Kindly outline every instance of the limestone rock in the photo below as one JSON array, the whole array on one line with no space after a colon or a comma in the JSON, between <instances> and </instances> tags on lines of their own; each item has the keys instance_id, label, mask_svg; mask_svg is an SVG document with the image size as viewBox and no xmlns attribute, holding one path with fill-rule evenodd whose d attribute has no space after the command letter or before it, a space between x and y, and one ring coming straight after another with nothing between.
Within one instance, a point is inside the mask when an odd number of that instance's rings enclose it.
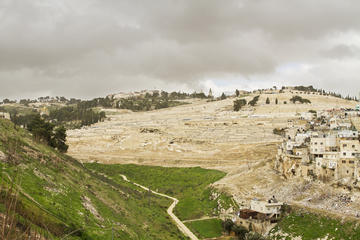
<instances>
[{"instance_id":1,"label":"limestone rock","mask_svg":"<svg viewBox=\"0 0 360 240\"><path fill-rule=\"evenodd\" d=\"M6 160L6 156L1 150L0 152L0 161L5 161Z\"/></svg>"}]
</instances>

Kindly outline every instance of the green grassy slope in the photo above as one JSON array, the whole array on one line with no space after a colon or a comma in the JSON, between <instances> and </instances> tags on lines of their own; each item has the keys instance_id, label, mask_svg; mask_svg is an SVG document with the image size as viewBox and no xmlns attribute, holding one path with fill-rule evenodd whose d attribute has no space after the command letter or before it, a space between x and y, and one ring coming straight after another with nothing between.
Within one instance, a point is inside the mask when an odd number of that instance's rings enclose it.
<instances>
[{"instance_id":1,"label":"green grassy slope","mask_svg":"<svg viewBox=\"0 0 360 240\"><path fill-rule=\"evenodd\" d=\"M288 240L292 239L296 237L301 237L302 240L325 239L339 240L346 239L360 239L360 228L358 223L352 222L347 222L315 214L309 213L293 212L287 216L282 219L275 228L271 230L271 239L275 239L279 240L281 239Z\"/></svg>"},{"instance_id":2,"label":"green grassy slope","mask_svg":"<svg viewBox=\"0 0 360 240\"><path fill-rule=\"evenodd\" d=\"M18 204L14 210L20 223L26 226L31 226L34 230L51 239L60 239L72 232L66 239L111 239L111 235L114 234L115 239L185 239L166 213L167 207L171 204L170 200L150 194L124 181L119 180L115 182L84 168L79 162L48 147L34 142L28 132L22 129L15 129L10 121L0 119L0 151L11 157L0 161L1 174L0 205L0 215L7 209L5 198L7 190L13 184L19 193Z\"/></svg>"},{"instance_id":3,"label":"green grassy slope","mask_svg":"<svg viewBox=\"0 0 360 240\"><path fill-rule=\"evenodd\" d=\"M129 164L127 165L107 165L94 163L90 163L85 165L91 169L105 174L117 182L122 182L121 174L126 175L130 180L151 188L159 192L178 198L179 202L174 211L177 216L182 220L196 219L207 215L210 216L217 215L221 208L226 209L232 206L237 207L232 198L224 194L219 193L209 185L225 176L225 173L219 171L203 169L198 167L194 168L173 168L150 166L142 166Z\"/></svg>"},{"instance_id":4,"label":"green grassy slope","mask_svg":"<svg viewBox=\"0 0 360 240\"><path fill-rule=\"evenodd\" d=\"M190 222L186 222L186 226L198 236L202 239L207 238L214 238L219 237L223 235L223 231L222 222L220 219L209 219L205 220L202 220Z\"/></svg>"}]
</instances>

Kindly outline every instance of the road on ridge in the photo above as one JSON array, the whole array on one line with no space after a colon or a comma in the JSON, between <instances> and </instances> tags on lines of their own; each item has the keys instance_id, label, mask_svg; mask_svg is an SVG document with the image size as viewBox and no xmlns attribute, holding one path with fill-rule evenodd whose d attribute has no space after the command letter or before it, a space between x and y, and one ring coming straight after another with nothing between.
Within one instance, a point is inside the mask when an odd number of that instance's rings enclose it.
<instances>
[{"instance_id":1,"label":"road on ridge","mask_svg":"<svg viewBox=\"0 0 360 240\"><path fill-rule=\"evenodd\" d=\"M179 200L173 197L153 191L148 188L144 186L128 180L126 176L121 174L121 176L124 180L137 186L156 195L157 195L171 199L173 202L167 210L167 212L170 216L175 222L179 230L187 236L192 240L199 240L185 225L173 212L174 209L177 204L178 204Z\"/></svg>"}]
</instances>

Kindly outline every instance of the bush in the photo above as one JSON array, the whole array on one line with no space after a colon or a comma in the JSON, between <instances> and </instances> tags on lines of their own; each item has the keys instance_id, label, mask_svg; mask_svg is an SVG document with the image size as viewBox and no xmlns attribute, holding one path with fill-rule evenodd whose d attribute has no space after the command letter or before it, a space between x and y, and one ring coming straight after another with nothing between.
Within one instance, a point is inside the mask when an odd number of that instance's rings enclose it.
<instances>
[{"instance_id":1,"label":"bush","mask_svg":"<svg viewBox=\"0 0 360 240\"><path fill-rule=\"evenodd\" d=\"M234 103L234 111L239 111L242 107L246 105L247 103L245 99L237 99L239 100L235 100Z\"/></svg>"},{"instance_id":2,"label":"bush","mask_svg":"<svg viewBox=\"0 0 360 240\"><path fill-rule=\"evenodd\" d=\"M258 95L259 96L255 96L248 104L252 106L255 106L258 101L260 96Z\"/></svg>"},{"instance_id":3,"label":"bush","mask_svg":"<svg viewBox=\"0 0 360 240\"><path fill-rule=\"evenodd\" d=\"M281 136L285 136L285 129L283 128L279 129L281 128L274 128L273 130L273 134L280 135Z\"/></svg>"},{"instance_id":4,"label":"bush","mask_svg":"<svg viewBox=\"0 0 360 240\"><path fill-rule=\"evenodd\" d=\"M234 225L233 221L230 219L226 219L223 223L223 225L224 231L228 233L229 234L230 234L232 229Z\"/></svg>"},{"instance_id":5,"label":"bush","mask_svg":"<svg viewBox=\"0 0 360 240\"><path fill-rule=\"evenodd\" d=\"M294 103L299 102L303 104L303 103L307 103L311 104L311 101L307 99L301 97L301 96L295 95L297 96L294 96L289 100Z\"/></svg>"},{"instance_id":6,"label":"bush","mask_svg":"<svg viewBox=\"0 0 360 240\"><path fill-rule=\"evenodd\" d=\"M247 240L266 240L266 238L261 235L257 233L255 233L251 232L247 234L246 237Z\"/></svg>"},{"instance_id":7,"label":"bush","mask_svg":"<svg viewBox=\"0 0 360 240\"><path fill-rule=\"evenodd\" d=\"M232 227L232 229L231 229L235 234L238 238L238 239L242 240L245 239L246 235L249 231L244 227L242 226L238 226L234 224Z\"/></svg>"}]
</instances>

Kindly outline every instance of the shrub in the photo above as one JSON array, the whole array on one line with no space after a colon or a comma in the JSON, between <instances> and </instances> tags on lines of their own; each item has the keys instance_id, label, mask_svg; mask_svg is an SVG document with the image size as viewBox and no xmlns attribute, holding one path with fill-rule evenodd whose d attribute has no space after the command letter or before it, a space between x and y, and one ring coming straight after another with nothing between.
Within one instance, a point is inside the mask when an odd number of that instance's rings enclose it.
<instances>
[{"instance_id":1,"label":"shrub","mask_svg":"<svg viewBox=\"0 0 360 240\"><path fill-rule=\"evenodd\" d=\"M285 134L285 129L283 128L279 129L281 128L274 128L273 130L273 134L280 135L280 136L284 136Z\"/></svg>"},{"instance_id":2,"label":"shrub","mask_svg":"<svg viewBox=\"0 0 360 240\"><path fill-rule=\"evenodd\" d=\"M252 106L255 106L258 101L260 96L258 95L259 96L255 96L248 104Z\"/></svg>"},{"instance_id":3,"label":"shrub","mask_svg":"<svg viewBox=\"0 0 360 240\"><path fill-rule=\"evenodd\" d=\"M230 234L234 224L232 220L230 219L226 219L223 223L223 225L224 231L228 233L229 234Z\"/></svg>"},{"instance_id":4,"label":"shrub","mask_svg":"<svg viewBox=\"0 0 360 240\"><path fill-rule=\"evenodd\" d=\"M240 100L235 100L234 103L234 111L239 111L242 107L246 105L247 103L245 99L238 99Z\"/></svg>"},{"instance_id":5,"label":"shrub","mask_svg":"<svg viewBox=\"0 0 360 240\"><path fill-rule=\"evenodd\" d=\"M299 102L303 104L303 103L307 103L311 104L311 101L307 99L301 97L301 96L295 95L297 96L294 96L289 100L294 103Z\"/></svg>"}]
</instances>

